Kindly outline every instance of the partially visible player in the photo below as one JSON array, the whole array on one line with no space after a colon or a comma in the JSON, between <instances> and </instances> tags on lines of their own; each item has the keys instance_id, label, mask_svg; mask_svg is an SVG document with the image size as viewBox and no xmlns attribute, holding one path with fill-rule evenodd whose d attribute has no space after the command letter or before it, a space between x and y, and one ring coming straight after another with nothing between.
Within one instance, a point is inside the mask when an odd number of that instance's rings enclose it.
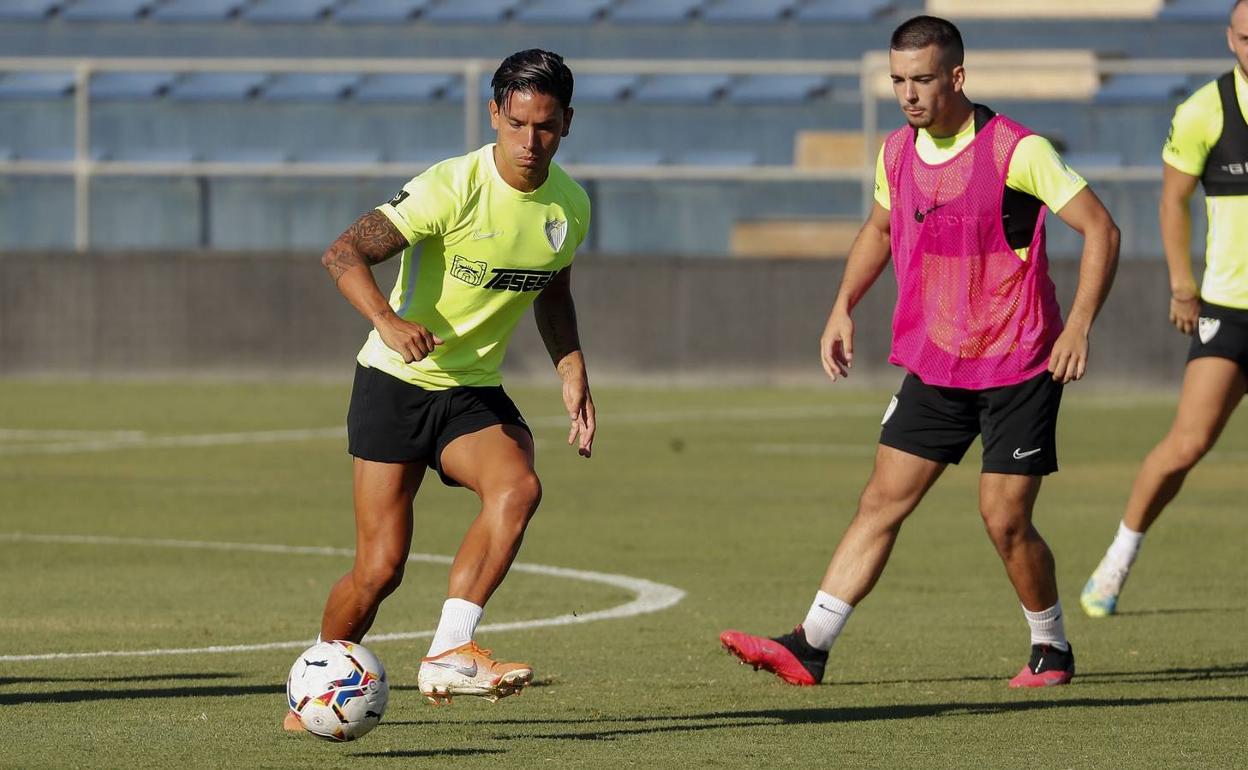
<instances>
[{"instance_id":1,"label":"partially visible player","mask_svg":"<svg viewBox=\"0 0 1248 770\"><path fill-rule=\"evenodd\" d=\"M879 155L875 206L854 243L820 344L823 366L833 381L847 375L853 360L853 310L892 258L898 286L890 361L909 372L885 413L874 469L803 622L794 631L771 639L725 630L720 642L745 662L773 672L791 684L811 685L821 680L830 650L855 606L869 594L881 576L901 526L950 463L958 463L978 434L984 446L978 501L982 519L1018 597L1031 632L1031 659L1009 682L1010 687L1036 687L1069 683L1074 674L1074 655L1065 633L1051 552L1031 521L1043 477L1057 470L1056 422L1064 384L1085 376L1090 329L1110 287L1118 250L1118 231L1109 214L1081 177L1068 168L1047 140L966 97L962 39L956 27L943 19L920 15L898 26L890 42L889 62L894 91L908 124L889 135ZM1046 207L1084 237L1078 289L1065 325L1047 271L1044 224Z\"/></svg>"},{"instance_id":2,"label":"partially visible player","mask_svg":"<svg viewBox=\"0 0 1248 770\"><path fill-rule=\"evenodd\" d=\"M1081 605L1088 616L1103 617L1116 613L1119 597L1146 532L1179 491L1189 471L1211 449L1248 388L1248 96L1248 0L1234 2L1225 36L1237 63L1234 69L1202 87L1176 109L1168 139L1164 147L1160 222L1171 287L1169 318L1180 332L1193 336L1175 418L1167 434L1146 457L1136 478L1114 541L1082 590ZM1198 182L1205 188L1207 222L1206 267L1199 291L1194 277L1190 250L1191 220L1190 199Z\"/></svg>"},{"instance_id":3,"label":"partially visible player","mask_svg":"<svg viewBox=\"0 0 1248 770\"><path fill-rule=\"evenodd\" d=\"M420 691L436 703L459 694L497 699L517 692L532 679L527 664L497 662L473 640L486 604L507 573L541 497L531 434L522 416L502 388L499 367L516 324L530 305L562 383L562 397L572 423L568 441L589 458L597 425L570 289L571 262L589 227L588 195L552 161L572 122L573 76L559 55L531 49L506 58L494 75L489 111L497 142L434 166L408 183L391 201L362 216L327 249L322 261L345 298L375 326L358 356L348 416L349 452L354 457L355 566L333 586L324 610L320 638L360 641L373 623L380 604L401 582L413 535L413 501L427 468L436 471L446 485L467 487L479 496L482 507L463 539L450 570L448 593L437 629L417 676ZM370 267L402 253L402 265L389 300L378 289ZM286 720L287 729L301 729L292 713Z\"/></svg>"}]
</instances>

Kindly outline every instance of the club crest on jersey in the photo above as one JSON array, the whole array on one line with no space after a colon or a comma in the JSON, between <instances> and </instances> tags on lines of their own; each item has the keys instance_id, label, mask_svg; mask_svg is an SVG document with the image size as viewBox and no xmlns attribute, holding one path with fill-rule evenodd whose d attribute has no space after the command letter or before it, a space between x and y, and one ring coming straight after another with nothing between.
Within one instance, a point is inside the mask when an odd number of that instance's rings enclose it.
<instances>
[{"instance_id":1,"label":"club crest on jersey","mask_svg":"<svg viewBox=\"0 0 1248 770\"><path fill-rule=\"evenodd\" d=\"M485 261L469 260L455 254L450 272L451 276L473 286L480 286L484 280L488 266Z\"/></svg>"},{"instance_id":2,"label":"club crest on jersey","mask_svg":"<svg viewBox=\"0 0 1248 770\"><path fill-rule=\"evenodd\" d=\"M566 220L547 220L544 228L546 237L551 246L556 252L560 250L565 240L567 231L567 224Z\"/></svg>"},{"instance_id":3,"label":"club crest on jersey","mask_svg":"<svg viewBox=\"0 0 1248 770\"><path fill-rule=\"evenodd\" d=\"M1220 319L1205 317L1200 317L1198 323L1198 335L1202 344L1207 344L1218 333L1220 326Z\"/></svg>"}]
</instances>

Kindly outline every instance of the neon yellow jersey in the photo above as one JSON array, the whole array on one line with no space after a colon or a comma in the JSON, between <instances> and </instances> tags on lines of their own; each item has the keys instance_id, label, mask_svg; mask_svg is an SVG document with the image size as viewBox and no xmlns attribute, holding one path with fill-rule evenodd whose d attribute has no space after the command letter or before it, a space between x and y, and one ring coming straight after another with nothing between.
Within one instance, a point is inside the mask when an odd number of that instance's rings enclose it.
<instances>
[{"instance_id":1,"label":"neon yellow jersey","mask_svg":"<svg viewBox=\"0 0 1248 770\"><path fill-rule=\"evenodd\" d=\"M439 163L407 183L396 197L378 208L413 245L402 253L400 271L389 303L403 319L422 324L444 341L426 359L409 364L384 344L374 329L356 358L363 366L375 368L426 389L441 390L457 386L487 386L501 384L500 367L508 342L521 316L556 273L568 267L588 230L591 210L586 192L553 162L547 180L535 191L526 194L508 185L497 172L492 143L472 153Z\"/></svg>"},{"instance_id":2,"label":"neon yellow jersey","mask_svg":"<svg viewBox=\"0 0 1248 770\"><path fill-rule=\"evenodd\" d=\"M1214 304L1248 310L1248 196L1220 196L1205 198L1208 229L1206 244L1206 267L1202 281L1201 296ZM1169 136L1162 152L1163 162L1182 173L1197 177L1203 174L1207 157L1223 132L1223 112L1216 79L1202 87L1176 108ZM1237 66L1234 71L1236 98L1241 111L1248 120L1248 80Z\"/></svg>"}]
</instances>

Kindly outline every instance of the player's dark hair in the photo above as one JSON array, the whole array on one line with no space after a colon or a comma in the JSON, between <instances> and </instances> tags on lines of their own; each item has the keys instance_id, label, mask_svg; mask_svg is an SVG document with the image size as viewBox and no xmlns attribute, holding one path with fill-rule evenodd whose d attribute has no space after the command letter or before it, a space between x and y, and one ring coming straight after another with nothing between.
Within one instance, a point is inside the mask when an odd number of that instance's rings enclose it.
<instances>
[{"instance_id":1,"label":"player's dark hair","mask_svg":"<svg viewBox=\"0 0 1248 770\"><path fill-rule=\"evenodd\" d=\"M554 97L565 110L570 104L574 86L573 75L561 56L555 53L539 49L529 49L512 54L504 60L494 74L491 83L494 102L501 108L505 107L513 93L541 93Z\"/></svg>"},{"instance_id":2,"label":"player's dark hair","mask_svg":"<svg viewBox=\"0 0 1248 770\"><path fill-rule=\"evenodd\" d=\"M947 20L936 17L923 15L909 19L896 28L890 40L890 49L901 51L915 51L934 45L940 49L943 63L950 68L963 65L964 59L964 48L962 38L956 26Z\"/></svg>"}]
</instances>

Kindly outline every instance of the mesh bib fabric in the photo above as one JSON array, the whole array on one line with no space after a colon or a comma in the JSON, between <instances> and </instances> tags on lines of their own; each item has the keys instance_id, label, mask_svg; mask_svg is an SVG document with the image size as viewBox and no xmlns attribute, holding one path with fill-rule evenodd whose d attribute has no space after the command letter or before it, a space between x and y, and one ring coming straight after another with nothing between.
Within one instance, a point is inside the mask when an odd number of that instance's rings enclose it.
<instances>
[{"instance_id":1,"label":"mesh bib fabric","mask_svg":"<svg viewBox=\"0 0 1248 770\"><path fill-rule=\"evenodd\" d=\"M884 146L891 194L891 248L898 289L890 362L909 370L927 384L976 390L1016 384L1046 370L1051 349L1063 326L1053 284L1047 274L1044 226L1046 210L1041 208L1025 260L1008 245L1003 225L1003 198L1010 159L1019 141L1032 132L999 114L978 131L971 144L946 162L930 166L917 155L912 127L904 127L890 134Z\"/></svg>"}]
</instances>

